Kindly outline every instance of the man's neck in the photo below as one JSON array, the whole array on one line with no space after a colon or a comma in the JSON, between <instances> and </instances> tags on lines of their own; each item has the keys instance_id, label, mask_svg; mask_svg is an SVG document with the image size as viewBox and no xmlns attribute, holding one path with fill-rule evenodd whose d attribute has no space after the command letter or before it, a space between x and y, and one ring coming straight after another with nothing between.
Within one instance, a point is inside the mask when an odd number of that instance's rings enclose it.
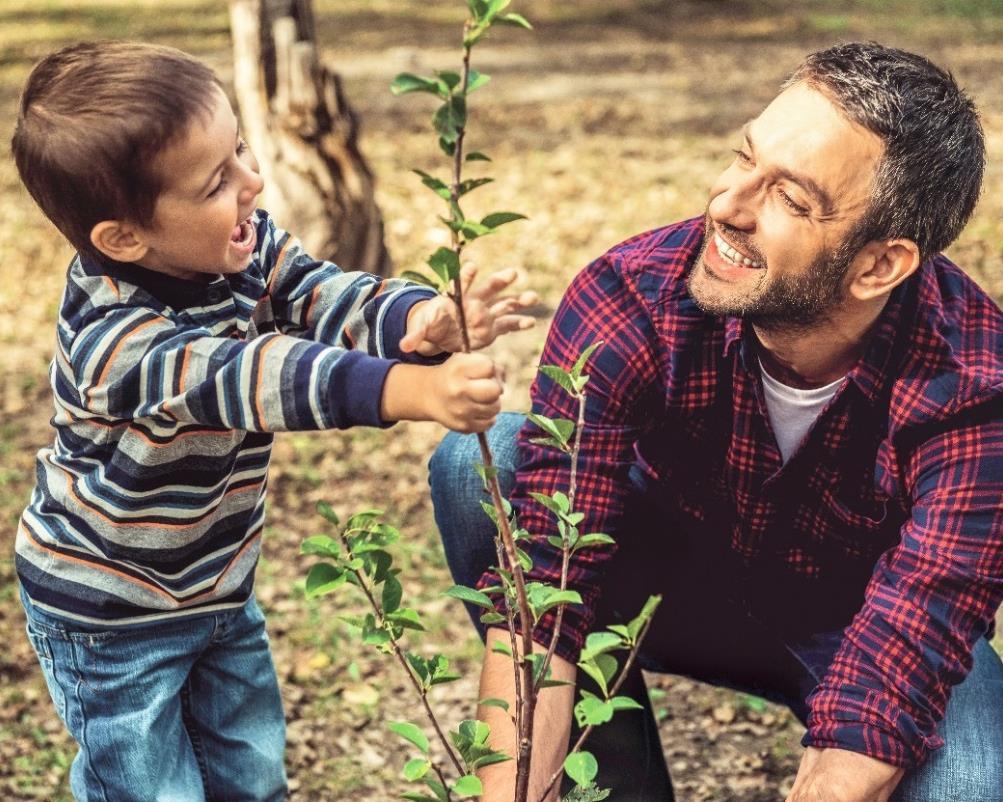
<instances>
[{"instance_id":1,"label":"man's neck","mask_svg":"<svg viewBox=\"0 0 1003 802\"><path fill-rule=\"evenodd\" d=\"M792 388L811 389L827 385L846 375L860 359L866 347L870 333L885 304L886 296L879 304L862 306L851 310L844 308L831 317L810 328L797 330L769 329L753 326L759 344L759 356L767 373L776 380Z\"/></svg>"}]
</instances>

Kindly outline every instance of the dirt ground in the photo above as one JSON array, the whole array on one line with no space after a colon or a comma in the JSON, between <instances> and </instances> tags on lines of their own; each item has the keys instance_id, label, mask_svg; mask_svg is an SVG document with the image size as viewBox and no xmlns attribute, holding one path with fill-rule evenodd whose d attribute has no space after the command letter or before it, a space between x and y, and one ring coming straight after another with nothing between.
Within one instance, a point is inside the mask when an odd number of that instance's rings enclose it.
<instances>
[{"instance_id":1,"label":"dirt ground","mask_svg":"<svg viewBox=\"0 0 1003 802\"><path fill-rule=\"evenodd\" d=\"M536 331L514 336L493 351L508 371L507 409L524 409L549 313L578 268L626 236L703 211L707 187L729 158L739 127L769 101L782 78L806 52L842 39L869 38L923 52L952 70L981 106L991 156L984 200L964 235L948 253L999 299L1003 296L1003 218L999 190L1003 183L1003 7L995 0L904 2L743 2L739 0L516 2L514 8L534 20L536 32L502 31L475 52L476 68L493 76L491 86L474 96L471 147L491 153L493 164L470 173L494 175L496 183L478 192L484 210L515 209L531 219L474 246L469 254L487 267L521 266L545 304ZM421 649L446 652L465 678L436 692L436 704L450 723L472 714L480 646L459 606L439 595L450 584L431 517L424 466L441 434L433 425L416 425L278 437L271 472L269 521L257 588L266 611L289 719L288 765L294 802L396 799L406 751L386 732L385 721L415 717L415 704L395 666L362 650L349 638L339 616L356 612L344 602L306 601L302 583L310 562L298 555L301 539L324 529L314 504L326 499L342 514L377 505L406 533L399 551L406 591L431 624ZM31 205L6 160L0 171L0 643L0 799L68 800L67 771L75 749L53 713L23 629L11 556L16 520L31 490L34 452L49 440L46 372L61 281L69 253ZM387 85L397 72L457 68L461 0L324 0L315 3L324 55L343 76L349 98L364 121L362 147L376 173L388 244L398 269L413 269L444 240L437 202L408 170L444 170L427 123L432 107L423 97L392 98ZM787 711L754 698L662 675L650 683L678 799L723 802L782 801L798 766L802 730ZM36 2L0 0L0 135L11 130L17 89L36 57L65 42L93 37L140 38L182 46L206 58L230 79L226 12L209 0Z\"/></svg>"}]
</instances>

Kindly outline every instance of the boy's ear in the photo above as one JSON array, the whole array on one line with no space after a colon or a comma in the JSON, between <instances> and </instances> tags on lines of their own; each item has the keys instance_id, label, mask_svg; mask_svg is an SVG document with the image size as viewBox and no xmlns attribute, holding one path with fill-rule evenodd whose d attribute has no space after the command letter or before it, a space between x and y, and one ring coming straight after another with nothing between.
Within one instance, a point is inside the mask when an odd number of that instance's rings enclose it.
<instances>
[{"instance_id":1,"label":"boy's ear","mask_svg":"<svg viewBox=\"0 0 1003 802\"><path fill-rule=\"evenodd\" d=\"M860 300L869 300L888 293L896 286L911 276L921 264L919 248L914 241L907 239L893 239L895 240L874 241L865 245L856 258L857 268L851 276L850 293Z\"/></svg>"},{"instance_id":2,"label":"boy's ear","mask_svg":"<svg viewBox=\"0 0 1003 802\"><path fill-rule=\"evenodd\" d=\"M107 257L120 262L135 262L143 258L148 251L148 247L144 242L135 226L125 222L110 220L105 220L94 225L90 234L90 240L94 247Z\"/></svg>"}]
</instances>

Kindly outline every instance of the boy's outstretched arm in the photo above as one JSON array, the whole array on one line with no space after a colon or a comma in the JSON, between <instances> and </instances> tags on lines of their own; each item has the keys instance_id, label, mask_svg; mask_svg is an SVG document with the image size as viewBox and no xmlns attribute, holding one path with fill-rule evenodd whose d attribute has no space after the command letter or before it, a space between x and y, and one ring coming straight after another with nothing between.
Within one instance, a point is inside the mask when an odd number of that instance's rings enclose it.
<instances>
[{"instance_id":1,"label":"boy's outstretched arm","mask_svg":"<svg viewBox=\"0 0 1003 802\"><path fill-rule=\"evenodd\" d=\"M434 366L399 363L392 366L386 375L380 403L380 417L387 422L402 420L422 420L435 421L450 429L465 433L485 431L492 426L500 409L501 384L493 361L483 354L455 354L445 362Z\"/></svg>"},{"instance_id":2,"label":"boy's outstretched arm","mask_svg":"<svg viewBox=\"0 0 1003 802\"><path fill-rule=\"evenodd\" d=\"M475 284L477 269L467 265L461 273L465 319L472 349L484 348L504 333L531 328L534 324L533 318L518 312L537 303L537 295L531 291L525 291L517 295L502 295L518 278L518 271L513 268L492 273L480 286ZM451 299L441 295L428 300L416 303L409 312L405 336L400 340L399 347L402 352L430 356L445 352L457 352L463 350L458 310Z\"/></svg>"}]
</instances>

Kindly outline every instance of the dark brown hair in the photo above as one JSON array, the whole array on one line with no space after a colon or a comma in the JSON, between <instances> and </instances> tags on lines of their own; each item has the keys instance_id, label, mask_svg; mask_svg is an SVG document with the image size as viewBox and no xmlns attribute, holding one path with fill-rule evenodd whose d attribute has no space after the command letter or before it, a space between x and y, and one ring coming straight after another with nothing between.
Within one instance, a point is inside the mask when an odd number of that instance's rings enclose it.
<instances>
[{"instance_id":1,"label":"dark brown hair","mask_svg":"<svg viewBox=\"0 0 1003 802\"><path fill-rule=\"evenodd\" d=\"M144 226L151 224L156 202L163 188L163 178L155 168L155 157L186 129L193 117L210 113L213 87L221 85L210 68L181 51L168 47L126 42L77 43L49 55L35 66L24 86L11 148L22 182L46 215L79 252L99 257L89 238L92 227L101 220L127 220Z\"/></svg>"}]
</instances>

